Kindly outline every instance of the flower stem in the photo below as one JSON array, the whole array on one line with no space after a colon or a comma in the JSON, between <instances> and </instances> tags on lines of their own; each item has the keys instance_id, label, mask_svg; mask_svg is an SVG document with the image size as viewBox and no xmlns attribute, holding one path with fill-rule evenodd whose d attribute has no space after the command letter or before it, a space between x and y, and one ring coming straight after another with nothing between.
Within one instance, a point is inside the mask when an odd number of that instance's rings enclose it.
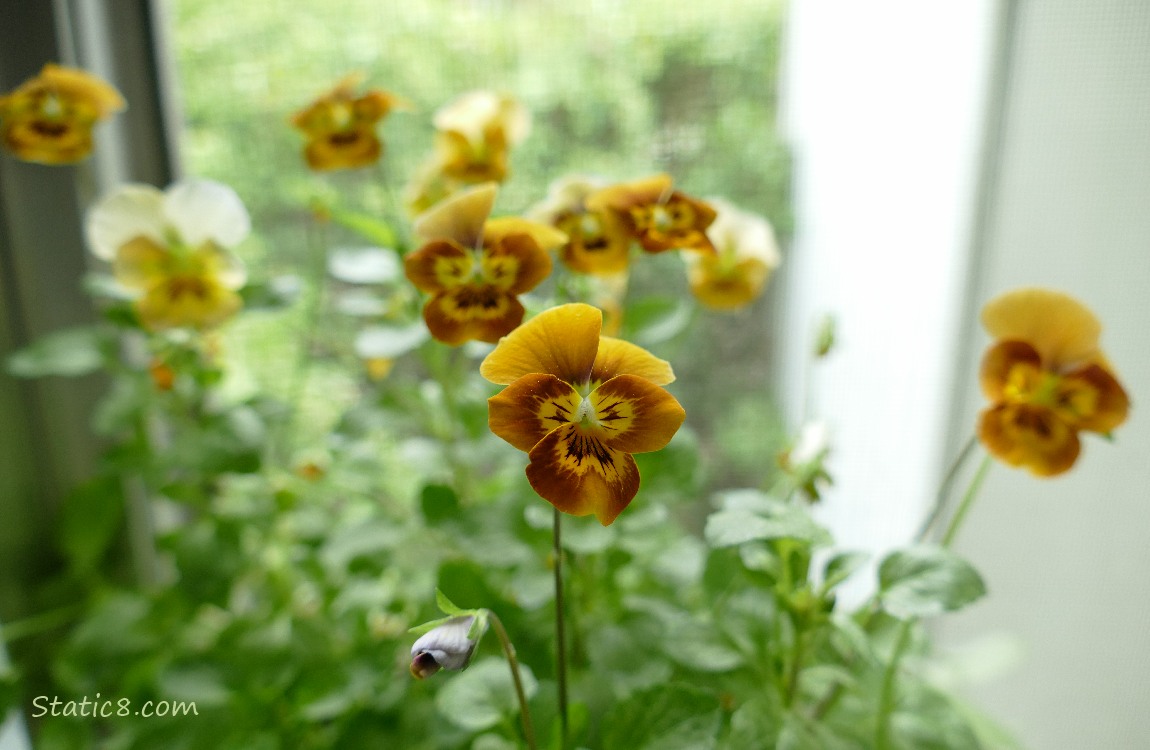
<instances>
[{"instance_id":1,"label":"flower stem","mask_svg":"<svg viewBox=\"0 0 1150 750\"><path fill-rule=\"evenodd\" d=\"M559 714L561 733L561 749L566 750L569 740L567 674L562 566L563 554L561 540L561 513L556 507L553 517L553 540L556 623L557 671Z\"/></svg>"},{"instance_id":2,"label":"flower stem","mask_svg":"<svg viewBox=\"0 0 1150 750\"><path fill-rule=\"evenodd\" d=\"M973 503L978 493L992 463L991 457L988 453L984 458L964 495L960 505L947 527L941 540L941 546L945 548L950 547Z\"/></svg>"},{"instance_id":3,"label":"flower stem","mask_svg":"<svg viewBox=\"0 0 1150 750\"><path fill-rule=\"evenodd\" d=\"M899 663L904 652L909 643L911 631L918 618L910 618L900 623L899 631L889 663L883 677L877 720L875 744L876 750L886 750L889 746L889 730L890 716L894 709L895 697L895 684ZM987 455L979 466L964 494L961 503L949 523L940 542L942 548L950 548L983 483L991 465L991 456Z\"/></svg>"},{"instance_id":4,"label":"flower stem","mask_svg":"<svg viewBox=\"0 0 1150 750\"><path fill-rule=\"evenodd\" d=\"M961 468L965 463L973 451L977 443L976 435L971 435L965 443L959 453L949 467L937 491L935 504L931 512L916 535L916 541L923 542L942 514L951 492L952 486L958 475Z\"/></svg>"},{"instance_id":5,"label":"flower stem","mask_svg":"<svg viewBox=\"0 0 1150 750\"><path fill-rule=\"evenodd\" d=\"M312 220L307 236L311 265L308 270L315 284L311 300L304 312L303 329L299 338L299 350L289 377L286 398L289 411L281 424L275 439L269 442L270 458L272 462L282 461L285 466L290 462L300 420L300 415L311 371L312 347L318 334L326 296L327 246L327 222L323 220Z\"/></svg>"},{"instance_id":6,"label":"flower stem","mask_svg":"<svg viewBox=\"0 0 1150 750\"><path fill-rule=\"evenodd\" d=\"M895 685L899 662L910 640L910 635L916 620L912 618L901 622L889 663L884 673L881 686L875 738L875 750L889 750L889 725L895 702Z\"/></svg>"},{"instance_id":7,"label":"flower stem","mask_svg":"<svg viewBox=\"0 0 1150 750\"><path fill-rule=\"evenodd\" d=\"M515 650L501 621L493 611L487 609L487 615L500 642L505 656L508 662L520 708L520 713L524 734L529 750L537 750L537 746L533 724L527 699L523 686Z\"/></svg>"}]
</instances>

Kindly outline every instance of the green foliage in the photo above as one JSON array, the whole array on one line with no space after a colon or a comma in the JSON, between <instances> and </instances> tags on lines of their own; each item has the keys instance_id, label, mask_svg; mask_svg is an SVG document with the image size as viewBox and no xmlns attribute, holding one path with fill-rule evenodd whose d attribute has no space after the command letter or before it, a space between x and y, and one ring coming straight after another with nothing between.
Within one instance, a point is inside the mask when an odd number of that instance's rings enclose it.
<instances>
[{"instance_id":1,"label":"green foliage","mask_svg":"<svg viewBox=\"0 0 1150 750\"><path fill-rule=\"evenodd\" d=\"M904 618L934 616L944 612L957 610L981 598L986 592L985 585L976 570L967 562L948 550L931 547L918 547L894 552L883 560L879 569L880 593L884 609L895 616Z\"/></svg>"},{"instance_id":2,"label":"green foliage","mask_svg":"<svg viewBox=\"0 0 1150 750\"><path fill-rule=\"evenodd\" d=\"M601 172L620 181L667 170L693 195L719 194L767 216L786 235L788 162L773 126L780 12L770 4L739 0L668 10L655 0L583 8L555 2L479 6L436 0L386 14L365 0L346 3L360 21L335 34L332 9L308 2L229 4L182 0L173 6L187 117L185 155L194 172L230 183L251 209L257 234L243 249L254 279L244 289L245 312L222 335L144 331L117 286L93 277L88 288L106 303L104 324L48 337L8 359L11 373L28 377L108 372L110 387L93 426L110 445L95 476L67 498L54 541L68 565L44 596L72 619L52 643L23 657L56 695L195 703L193 716L34 717L38 748L388 748L499 750L524 746L511 674L488 637L468 670L417 682L408 673L414 637L460 616L474 617L470 639L501 623L510 634L543 747L561 750L554 630L552 510L533 493L522 471L527 458L489 432L486 400L495 389L477 375L484 345L449 348L431 340L419 316L422 300L402 275L410 224L396 208L394 189L431 147L426 120L446 98L478 86L510 90L535 114L535 133L516 153L497 213L516 213L542 198L551 179L572 172ZM894 552L881 562L877 597L852 610L838 603L839 588L865 568L866 556L840 551L801 500L826 473L823 454L798 469L778 460L790 437L771 403L765 302L732 316L703 312L689 300L680 257L665 252L636 263L618 335L672 360L690 420L663 450L636 456L643 483L636 499L610 528L590 518L564 518L571 735L578 747L626 750L869 747L881 726L902 747L971 747L991 729L923 678L924 636L913 619L958 609L983 595L982 581L969 565L945 550L925 546ZM354 67L415 105L383 124L388 156L379 169L319 178L305 171L288 116ZM523 298L530 311L593 295L593 282L562 275ZM880 712L885 677L898 672L898 710ZM41 685L20 684L25 704ZM0 698L17 682L3 674Z\"/></svg>"}]
</instances>

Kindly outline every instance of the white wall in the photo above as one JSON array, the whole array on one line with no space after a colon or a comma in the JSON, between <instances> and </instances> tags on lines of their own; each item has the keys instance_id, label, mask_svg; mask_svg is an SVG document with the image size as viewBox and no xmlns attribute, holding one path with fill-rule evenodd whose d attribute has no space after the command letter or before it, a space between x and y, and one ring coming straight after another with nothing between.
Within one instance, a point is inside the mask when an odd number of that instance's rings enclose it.
<instances>
[{"instance_id":1,"label":"white wall","mask_svg":"<svg viewBox=\"0 0 1150 750\"><path fill-rule=\"evenodd\" d=\"M794 0L789 18L784 81L785 130L795 149L796 238L787 264L786 350L782 354L786 409L791 422L800 421L804 371L814 321L826 311L837 315L840 345L815 376L811 415L828 419L834 436L833 466L836 485L823 507L840 543L855 549L881 550L904 543L914 532L933 493L945 451L945 425L951 405L949 376L966 272L969 221L981 131L991 24L990 0L927 2L920 0Z\"/></svg>"},{"instance_id":2,"label":"white wall","mask_svg":"<svg viewBox=\"0 0 1150 750\"><path fill-rule=\"evenodd\" d=\"M1150 425L1145 406L1150 402L1150 4L1144 0L1046 0L1018 3L1000 157L990 176L990 205L975 296L979 301L1021 284L1038 284L1064 289L1087 303L1104 323L1103 344L1135 403L1129 422L1117 431L1115 444L1087 437L1082 457L1069 475L1044 481L1003 466L995 467L958 545L985 575L991 592L987 601L941 625L948 642L957 645L991 632L1017 640L1023 653L1013 669L971 692L974 698L1012 726L1028 748L1117 750L1150 748ZM972 423L981 400L973 384L964 389L963 427ZM978 335L966 356L974 368L987 338Z\"/></svg>"},{"instance_id":3,"label":"white wall","mask_svg":"<svg viewBox=\"0 0 1150 750\"><path fill-rule=\"evenodd\" d=\"M1037 284L1064 289L1090 304L1105 324L1104 344L1135 403L1114 444L1087 437L1083 456L1070 474L1048 481L996 465L957 545L984 572L990 597L938 626L943 647L957 653L988 638L1021 644L1016 658L964 692L1013 731L1025 747L1041 750L1150 749L1150 418L1143 413L1150 393L1150 3L1145 0L874 0L793 0L787 57L787 126L796 147L796 240L790 259L784 360L788 415L800 419L803 369L812 321L824 310L840 315L842 346L816 378L812 412L830 419L836 436L833 466L837 482L823 510L844 546L880 551L908 540L935 490L947 453L971 434L982 401L975 378L985 340L976 313L984 301L1014 286ZM999 22L1005 19L1002 68L989 69ZM1002 91L1002 109L983 107Z\"/></svg>"}]
</instances>

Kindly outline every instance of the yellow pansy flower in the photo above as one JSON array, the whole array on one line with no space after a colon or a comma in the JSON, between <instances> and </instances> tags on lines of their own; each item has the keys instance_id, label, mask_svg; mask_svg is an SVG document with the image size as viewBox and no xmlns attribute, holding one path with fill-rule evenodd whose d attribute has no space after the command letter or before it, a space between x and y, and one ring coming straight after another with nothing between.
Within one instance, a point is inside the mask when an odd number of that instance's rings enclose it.
<instances>
[{"instance_id":1,"label":"yellow pansy flower","mask_svg":"<svg viewBox=\"0 0 1150 750\"><path fill-rule=\"evenodd\" d=\"M313 170L322 171L362 167L375 163L382 155L383 145L376 132L377 123L393 110L404 105L403 100L387 92L373 89L357 95L355 89L363 78L358 73L347 77L307 107L294 115L291 122L308 137L304 152L307 163Z\"/></svg>"},{"instance_id":2,"label":"yellow pansy flower","mask_svg":"<svg viewBox=\"0 0 1150 750\"><path fill-rule=\"evenodd\" d=\"M711 253L690 251L683 253L690 288L695 297L707 307L724 310L734 310L748 305L760 296L771 274L782 260L773 229L765 218L744 211L721 199L708 198L706 202L718 211L714 221L706 230L717 252Z\"/></svg>"},{"instance_id":3,"label":"yellow pansy flower","mask_svg":"<svg viewBox=\"0 0 1150 750\"><path fill-rule=\"evenodd\" d=\"M125 102L117 90L101 79L84 71L48 63L40 73L0 99L0 142L19 159L46 164L65 164L78 162L86 157L92 150L92 129L95 123L124 108Z\"/></svg>"},{"instance_id":4,"label":"yellow pansy flower","mask_svg":"<svg viewBox=\"0 0 1150 750\"><path fill-rule=\"evenodd\" d=\"M206 329L215 327L236 313L243 304L236 291L243 286L246 276L240 261L229 251L250 232L250 219L240 199L229 187L208 180L180 180L163 192L149 185L125 184L98 202L89 212L86 229L89 243L95 255L111 263L118 283L137 294L134 304L142 325L153 330L183 327Z\"/></svg>"},{"instance_id":5,"label":"yellow pansy flower","mask_svg":"<svg viewBox=\"0 0 1150 750\"><path fill-rule=\"evenodd\" d=\"M978 437L994 456L1013 466L1022 466L1038 476L1051 476L1067 471L1074 463L1080 453L1079 431L1108 433L1126 420L1130 400L1098 346L1101 325L1084 305L1064 293L1038 288L1024 288L1002 295L983 307L982 322L995 341L982 359L980 378L983 391L993 404L981 413L978 425Z\"/></svg>"},{"instance_id":6,"label":"yellow pansy flower","mask_svg":"<svg viewBox=\"0 0 1150 750\"><path fill-rule=\"evenodd\" d=\"M489 181L501 182L507 178L509 149L524 140L530 130L530 115L524 106L511 96L481 90L466 93L446 105L436 112L433 121L436 131L436 162L444 175L448 178L471 184Z\"/></svg>"},{"instance_id":7,"label":"yellow pansy flower","mask_svg":"<svg viewBox=\"0 0 1150 750\"><path fill-rule=\"evenodd\" d=\"M716 213L711 206L674 189L670 175L662 174L633 182L615 185L595 192L586 198L586 209L595 212L612 212L646 252L656 253L672 249L692 249L714 253L715 249L705 231L715 219Z\"/></svg>"},{"instance_id":8,"label":"yellow pansy flower","mask_svg":"<svg viewBox=\"0 0 1150 750\"><path fill-rule=\"evenodd\" d=\"M577 516L594 514L602 525L610 525L636 495L641 480L632 454L655 451L667 445L685 419L685 411L662 386L675 380L670 365L637 346L619 339L601 336L602 313L590 305L575 303L547 309L505 337L481 364L481 374L490 381L508 387L489 400L489 426L493 433L529 455L526 475L536 492L560 511Z\"/></svg>"},{"instance_id":9,"label":"yellow pansy flower","mask_svg":"<svg viewBox=\"0 0 1150 750\"><path fill-rule=\"evenodd\" d=\"M494 343L519 325L525 312L517 296L532 289L551 273L552 264L548 251L565 240L563 233L545 225L517 218L488 219L498 188L493 182L465 190L442 203L416 220L415 231L424 244L405 258L405 274L417 288L432 295L422 311L432 337L454 346L472 339Z\"/></svg>"},{"instance_id":10,"label":"yellow pansy flower","mask_svg":"<svg viewBox=\"0 0 1150 750\"><path fill-rule=\"evenodd\" d=\"M603 209L589 210L585 202L588 196L607 185L603 179L576 175L558 180L550 186L548 196L528 212L529 217L554 226L565 233L569 240L559 248L559 258L568 268L583 273L606 276L616 275L627 269L632 238L622 218L615 212Z\"/></svg>"}]
</instances>

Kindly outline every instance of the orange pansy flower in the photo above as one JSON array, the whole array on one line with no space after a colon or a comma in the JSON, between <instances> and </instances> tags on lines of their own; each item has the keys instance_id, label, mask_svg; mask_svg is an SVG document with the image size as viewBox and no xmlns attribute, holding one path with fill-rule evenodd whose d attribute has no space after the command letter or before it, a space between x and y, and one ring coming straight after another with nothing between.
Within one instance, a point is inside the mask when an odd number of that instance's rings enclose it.
<instances>
[{"instance_id":1,"label":"orange pansy flower","mask_svg":"<svg viewBox=\"0 0 1150 750\"><path fill-rule=\"evenodd\" d=\"M569 268L577 272L606 276L616 275L627 270L632 239L627 226L616 212L605 210L589 210L586 205L586 198L604 186L604 180L581 176L569 176L552 184L546 199L529 211L529 216L556 227L568 236L568 240L559 250L560 260Z\"/></svg>"},{"instance_id":2,"label":"orange pansy flower","mask_svg":"<svg viewBox=\"0 0 1150 750\"><path fill-rule=\"evenodd\" d=\"M1080 453L1079 431L1108 433L1126 420L1130 401L1097 344L1101 326L1089 310L1070 296L1046 289L1028 288L1007 293L986 304L982 314L983 324L996 341L983 357L980 375L982 389L993 404L981 413L978 425L978 437L992 454L1012 466L1021 466L1042 477L1063 473L1072 466Z\"/></svg>"},{"instance_id":3,"label":"orange pansy flower","mask_svg":"<svg viewBox=\"0 0 1150 750\"><path fill-rule=\"evenodd\" d=\"M586 199L586 209L595 212L608 211L616 215L645 251L655 253L673 249L693 249L715 253L715 249L705 230L715 220L716 212L712 207L673 188L672 177L662 174L633 182L616 185L595 192Z\"/></svg>"},{"instance_id":4,"label":"orange pansy flower","mask_svg":"<svg viewBox=\"0 0 1150 750\"><path fill-rule=\"evenodd\" d=\"M747 306L760 296L772 272L781 263L781 257L772 227L766 219L739 209L733 205L719 199L708 199L708 203L717 210L717 217L706 231L718 252L712 253L690 251L683 253L690 288L695 297L707 307L722 310L734 310Z\"/></svg>"},{"instance_id":5,"label":"orange pansy flower","mask_svg":"<svg viewBox=\"0 0 1150 750\"><path fill-rule=\"evenodd\" d=\"M354 90L361 80L361 75L354 74L345 78L331 90L292 117L291 123L308 137L304 157L311 168L318 171L363 167L376 162L382 154L383 145L376 132L377 123L397 107L405 106L403 100L387 92L373 89L357 96Z\"/></svg>"},{"instance_id":6,"label":"orange pansy flower","mask_svg":"<svg viewBox=\"0 0 1150 750\"><path fill-rule=\"evenodd\" d=\"M463 191L438 205L417 220L414 230L425 244L405 258L405 274L418 289L433 295L423 308L424 319L433 338L456 346L470 339L494 343L521 323L525 311L517 296L531 290L550 274L552 265L548 251L565 240L565 235L550 227L518 218L488 219L498 189L493 182Z\"/></svg>"},{"instance_id":7,"label":"orange pansy flower","mask_svg":"<svg viewBox=\"0 0 1150 750\"><path fill-rule=\"evenodd\" d=\"M507 178L509 149L523 140L530 131L530 115L523 105L510 96L482 90L463 94L437 111L433 120L437 133L436 138L437 164L447 178L471 184L489 181L502 182Z\"/></svg>"},{"instance_id":8,"label":"orange pansy flower","mask_svg":"<svg viewBox=\"0 0 1150 750\"><path fill-rule=\"evenodd\" d=\"M18 158L27 161L53 165L79 162L92 150L91 130L95 123L124 108L125 102L117 90L103 80L84 71L48 63L39 74L0 99L0 142Z\"/></svg>"},{"instance_id":9,"label":"orange pansy flower","mask_svg":"<svg viewBox=\"0 0 1150 750\"><path fill-rule=\"evenodd\" d=\"M641 480L632 454L659 450L669 442L686 417L680 404L662 386L675 380L670 365L637 346L621 340L601 336L602 312L591 306L575 302L544 311L503 339L481 365L482 376L507 388L489 400L489 424L492 432L530 456L526 474L536 492L562 512L578 516L594 514L602 525L610 525L636 495Z\"/></svg>"}]
</instances>

